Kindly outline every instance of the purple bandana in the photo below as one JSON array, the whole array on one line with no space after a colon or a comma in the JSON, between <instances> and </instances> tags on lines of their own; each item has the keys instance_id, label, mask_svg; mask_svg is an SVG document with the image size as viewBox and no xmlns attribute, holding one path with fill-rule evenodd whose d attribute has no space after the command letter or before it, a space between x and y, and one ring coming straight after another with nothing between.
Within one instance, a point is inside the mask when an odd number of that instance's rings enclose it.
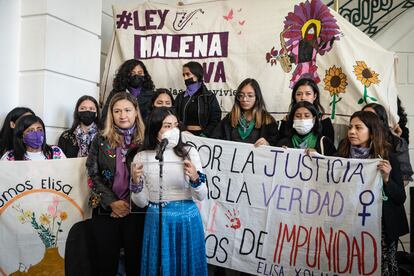
<instances>
[{"instance_id":1,"label":"purple bandana","mask_svg":"<svg viewBox=\"0 0 414 276\"><path fill-rule=\"evenodd\" d=\"M131 94L135 97L138 97L140 95L141 91L141 87L136 88L130 87L128 89Z\"/></svg>"},{"instance_id":2,"label":"purple bandana","mask_svg":"<svg viewBox=\"0 0 414 276\"><path fill-rule=\"evenodd\" d=\"M114 126L116 130L118 133L123 135L124 136L124 140L125 146L129 146L131 143L132 137L135 132L136 126L134 122L134 125L130 128L124 129L120 128L115 125Z\"/></svg>"},{"instance_id":3,"label":"purple bandana","mask_svg":"<svg viewBox=\"0 0 414 276\"><path fill-rule=\"evenodd\" d=\"M191 96L195 94L200 88L202 84L201 82L198 82L188 85L186 90L184 94L184 97Z\"/></svg>"}]
</instances>

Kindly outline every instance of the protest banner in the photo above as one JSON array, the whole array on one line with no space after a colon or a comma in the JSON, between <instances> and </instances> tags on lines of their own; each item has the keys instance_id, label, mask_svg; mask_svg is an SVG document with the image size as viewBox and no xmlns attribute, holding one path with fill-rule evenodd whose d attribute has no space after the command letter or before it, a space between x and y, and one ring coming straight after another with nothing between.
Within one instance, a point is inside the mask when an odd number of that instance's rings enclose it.
<instances>
[{"instance_id":1,"label":"protest banner","mask_svg":"<svg viewBox=\"0 0 414 276\"><path fill-rule=\"evenodd\" d=\"M362 160L328 157L316 154L306 155L303 150L277 148L267 146L256 148L252 145L186 135L182 136L198 149L208 182L208 199L198 203L205 230L206 252L209 263L258 275L374 275L381 272L381 177L377 169L377 160ZM75 159L21 162L3 161L0 170L0 275L22 275L54 266L63 273L63 263L65 240L71 225L90 216L87 204L88 188L86 184L85 158Z\"/></svg>"},{"instance_id":2,"label":"protest banner","mask_svg":"<svg viewBox=\"0 0 414 276\"><path fill-rule=\"evenodd\" d=\"M77 222L90 217L90 210L87 204L89 195L87 182L85 162L86 158L36 161L1 161L0 174L0 275L41 275L64 275L64 257L66 237L72 225Z\"/></svg>"},{"instance_id":3,"label":"protest banner","mask_svg":"<svg viewBox=\"0 0 414 276\"><path fill-rule=\"evenodd\" d=\"M319 84L321 104L336 124L347 124L350 115L361 108L367 103L376 102L386 106L392 125L398 121L397 110L397 93L395 77L395 54L384 49L342 17L319 0L263 0L259 1L240 0L206 1L181 6L169 5L148 1L138 5L113 5L114 31L103 74L101 86L101 104L112 89L112 81L120 65L127 60L134 58L144 62L156 86L169 89L174 96L185 90L182 74L182 65L193 60L204 66L204 81L208 89L216 95L223 111L227 112L231 109L237 87L246 78L254 78L259 82L268 109L277 119L281 119L288 111L291 99L291 88L294 82L303 76L313 78Z\"/></svg>"},{"instance_id":4,"label":"protest banner","mask_svg":"<svg viewBox=\"0 0 414 276\"><path fill-rule=\"evenodd\" d=\"M185 138L198 149L207 176L208 186L208 199L198 203L205 229L206 250L209 263L253 274L265 275L378 275L381 270L381 211L382 201L381 194L382 180L377 168L377 160L363 160L328 157L317 154L306 155L304 150L276 148L267 146L256 148L252 145L197 137L186 135Z\"/></svg>"}]
</instances>

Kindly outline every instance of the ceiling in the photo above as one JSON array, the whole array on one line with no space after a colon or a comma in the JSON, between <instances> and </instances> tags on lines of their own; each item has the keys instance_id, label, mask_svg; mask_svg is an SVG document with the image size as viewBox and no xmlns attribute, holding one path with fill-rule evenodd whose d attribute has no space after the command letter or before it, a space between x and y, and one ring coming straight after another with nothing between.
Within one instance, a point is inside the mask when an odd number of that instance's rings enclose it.
<instances>
[{"instance_id":1,"label":"ceiling","mask_svg":"<svg viewBox=\"0 0 414 276\"><path fill-rule=\"evenodd\" d=\"M414 0L338 0L339 4L339 13L350 22L368 35L372 37L379 33L406 11L414 6ZM334 8L334 0L323 0L330 8Z\"/></svg>"}]
</instances>

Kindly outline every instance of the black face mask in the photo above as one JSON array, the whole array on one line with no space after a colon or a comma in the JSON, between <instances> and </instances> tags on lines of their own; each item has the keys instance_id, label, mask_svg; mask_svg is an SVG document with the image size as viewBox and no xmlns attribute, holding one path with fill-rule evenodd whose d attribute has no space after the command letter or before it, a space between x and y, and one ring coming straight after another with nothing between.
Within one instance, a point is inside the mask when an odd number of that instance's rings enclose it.
<instances>
[{"instance_id":1,"label":"black face mask","mask_svg":"<svg viewBox=\"0 0 414 276\"><path fill-rule=\"evenodd\" d=\"M144 76L134 75L129 77L129 86L133 88L137 88L142 87L144 80Z\"/></svg>"},{"instance_id":2,"label":"black face mask","mask_svg":"<svg viewBox=\"0 0 414 276\"><path fill-rule=\"evenodd\" d=\"M189 78L184 80L186 86L188 86L192 84L193 84L198 82L192 79L193 78Z\"/></svg>"},{"instance_id":3,"label":"black face mask","mask_svg":"<svg viewBox=\"0 0 414 276\"><path fill-rule=\"evenodd\" d=\"M96 117L96 112L90 111L82 111L78 112L79 119L83 124L87 126L91 125L94 121Z\"/></svg>"}]
</instances>

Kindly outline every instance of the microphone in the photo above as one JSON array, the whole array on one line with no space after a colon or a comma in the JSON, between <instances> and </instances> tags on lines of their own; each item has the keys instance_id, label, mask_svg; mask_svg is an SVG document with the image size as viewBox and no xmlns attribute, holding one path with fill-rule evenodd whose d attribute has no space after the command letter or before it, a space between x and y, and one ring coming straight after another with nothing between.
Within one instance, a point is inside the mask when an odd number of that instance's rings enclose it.
<instances>
[{"instance_id":1,"label":"microphone","mask_svg":"<svg viewBox=\"0 0 414 276\"><path fill-rule=\"evenodd\" d=\"M165 139L162 139L159 145L159 148L155 157L156 160L161 160L161 162L163 158L163 154L168 143L168 139L167 138L163 138Z\"/></svg>"}]
</instances>

